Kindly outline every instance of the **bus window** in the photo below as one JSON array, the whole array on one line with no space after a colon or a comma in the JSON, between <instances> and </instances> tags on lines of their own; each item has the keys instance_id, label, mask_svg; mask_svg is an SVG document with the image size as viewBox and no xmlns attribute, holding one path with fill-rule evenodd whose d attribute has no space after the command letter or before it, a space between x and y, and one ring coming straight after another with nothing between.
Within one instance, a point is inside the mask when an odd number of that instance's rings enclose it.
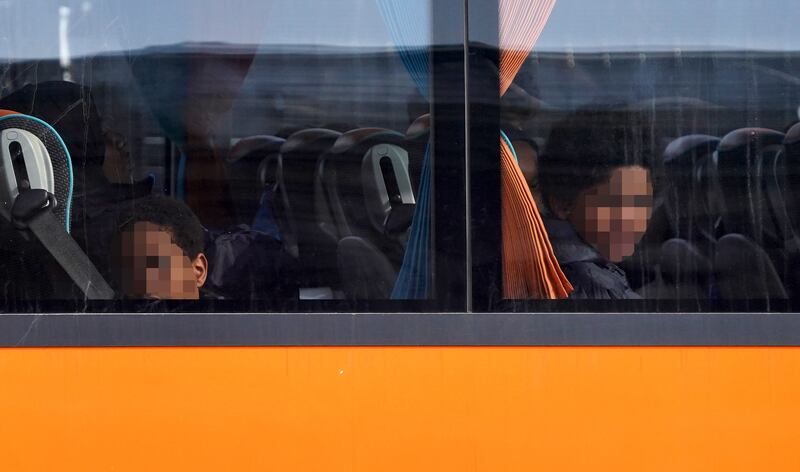
<instances>
[{"instance_id":1,"label":"bus window","mask_svg":"<svg viewBox=\"0 0 800 472\"><path fill-rule=\"evenodd\" d=\"M66 196L52 203L71 210L60 226L79 246L84 266L89 262L123 302L199 299L194 309L217 306L303 311L321 306L349 310L376 309L371 303L385 303L389 310L413 310L439 296L434 289L435 223L431 102L432 5L430 1L352 0L331 3L312 0L155 1L131 2L117 0L24 2L11 0L0 6L8 39L4 45L0 108L37 119L61 139L35 137L45 161L63 143L70 158L55 165L55 184ZM54 257L54 250L10 214L17 195L10 190L0 228L12 245L3 248L4 273L15 281L6 302L23 310L42 301L84 300L87 275ZM455 104L450 126L464 128L463 105ZM436 153L458 157L459 151L441 143ZM455 44L452 56L463 62L462 46ZM0 127L16 133L13 119Z\"/></svg>"},{"instance_id":2,"label":"bus window","mask_svg":"<svg viewBox=\"0 0 800 472\"><path fill-rule=\"evenodd\" d=\"M503 187L503 204L495 219L477 220L475 233L502 223L504 245L494 258L503 264L494 268L492 292L504 291L487 309L509 308L525 311L567 310L572 311L701 311L728 308L748 310L784 309L800 296L800 278L795 267L798 256L794 148L800 99L800 40L791 32L800 7L785 2L706 4L628 0L599 3L586 1L558 2L547 12L548 2L538 2L543 13L530 19L526 32L504 31L504 23L525 22L525 11L512 0L499 2L500 29L493 46L499 50L501 90L510 62L502 59L519 53L509 35L531 35L537 21L547 21L532 50L512 72L513 81L500 102L500 126L513 153L515 172L525 179L529 192L524 199L537 209L546 230L549 246L567 282L565 293L543 298L530 290L508 290L526 283L519 249L505 243L514 228L507 220L519 210L506 205L510 194ZM542 298L568 301L541 303ZM485 294L486 286L474 288Z\"/></svg>"},{"instance_id":3,"label":"bus window","mask_svg":"<svg viewBox=\"0 0 800 472\"><path fill-rule=\"evenodd\" d=\"M43 302L78 302L78 311L95 311L85 299L103 298L96 310L111 311L141 301L154 310L180 298L177 309L259 311L642 311L771 310L790 306L800 292L795 163L800 101L799 45L791 22L800 7L781 4L696 5L687 1L619 0L598 5L583 1L494 2L367 0L324 2L318 0L125 2L121 0L10 2L0 4L4 31L0 91L0 234L6 242L0 250L8 311L41 311Z\"/></svg>"}]
</instances>

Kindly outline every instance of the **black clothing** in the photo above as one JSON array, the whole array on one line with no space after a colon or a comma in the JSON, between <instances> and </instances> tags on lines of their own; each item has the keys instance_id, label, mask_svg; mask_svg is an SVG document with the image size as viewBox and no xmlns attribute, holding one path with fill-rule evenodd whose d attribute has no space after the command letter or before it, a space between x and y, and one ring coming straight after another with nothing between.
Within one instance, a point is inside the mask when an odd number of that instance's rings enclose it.
<instances>
[{"instance_id":1,"label":"black clothing","mask_svg":"<svg viewBox=\"0 0 800 472\"><path fill-rule=\"evenodd\" d=\"M0 99L0 109L5 109L36 117L46 122L54 128L63 140L71 156L74 178L74 194L79 195L93 189L96 181L103 181L102 166L105 155L105 142L102 132L102 123L88 88L69 82L52 81L30 84L11 94Z\"/></svg>"},{"instance_id":2,"label":"black clothing","mask_svg":"<svg viewBox=\"0 0 800 472\"><path fill-rule=\"evenodd\" d=\"M570 299L641 299L630 287L624 272L614 264L606 260L592 247L579 236L568 221L552 218L544 221L554 252L567 278L575 289L570 295Z\"/></svg>"},{"instance_id":3,"label":"black clothing","mask_svg":"<svg viewBox=\"0 0 800 472\"><path fill-rule=\"evenodd\" d=\"M206 242L205 253L210 267L204 290L218 298L237 300L260 300L269 302L271 307L290 309L296 307L299 296L298 270L296 261L285 252L280 241L265 233L253 230L245 225L240 225L223 232L206 232Z\"/></svg>"},{"instance_id":4,"label":"black clothing","mask_svg":"<svg viewBox=\"0 0 800 472\"><path fill-rule=\"evenodd\" d=\"M92 191L75 196L74 201L80 203L73 206L72 230L71 235L104 277L109 281L111 274L109 268L111 243L118 230L119 220L125 209L133 205L136 200L149 196L152 192L153 180L148 178L131 184L120 184L98 183Z\"/></svg>"}]
</instances>

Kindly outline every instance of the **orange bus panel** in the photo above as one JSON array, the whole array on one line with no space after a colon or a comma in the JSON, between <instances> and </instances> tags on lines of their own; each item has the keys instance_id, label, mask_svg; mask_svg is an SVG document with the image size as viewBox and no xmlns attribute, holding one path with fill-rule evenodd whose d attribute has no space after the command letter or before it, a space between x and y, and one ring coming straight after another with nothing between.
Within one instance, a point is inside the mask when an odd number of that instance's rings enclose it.
<instances>
[{"instance_id":1,"label":"orange bus panel","mask_svg":"<svg viewBox=\"0 0 800 472\"><path fill-rule=\"evenodd\" d=\"M787 348L84 348L0 349L0 469L4 471L303 470L324 471L676 471L743 470L800 471L800 350Z\"/></svg>"}]
</instances>

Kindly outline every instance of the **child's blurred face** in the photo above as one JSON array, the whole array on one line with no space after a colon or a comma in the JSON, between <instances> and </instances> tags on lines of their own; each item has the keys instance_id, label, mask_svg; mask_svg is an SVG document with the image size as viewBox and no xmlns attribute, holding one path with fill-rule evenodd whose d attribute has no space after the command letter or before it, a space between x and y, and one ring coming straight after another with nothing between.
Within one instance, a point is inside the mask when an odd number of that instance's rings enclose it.
<instances>
[{"instance_id":1,"label":"child's blurred face","mask_svg":"<svg viewBox=\"0 0 800 472\"><path fill-rule=\"evenodd\" d=\"M624 258L632 255L636 246L646 231L652 211L653 190L648 169L637 166L628 166L615 169L608 180L581 192L578 196L570 216L569 220L584 240L591 244L607 259L612 262L619 262Z\"/></svg>"},{"instance_id":2,"label":"child's blurred face","mask_svg":"<svg viewBox=\"0 0 800 472\"><path fill-rule=\"evenodd\" d=\"M150 222L137 222L118 234L115 258L115 268L122 295L127 298L140 299L181 299L186 300L199 299L199 288L204 284L207 273L207 262L205 256L201 253L193 260L186 256L181 248L173 242L171 234L166 230Z\"/></svg>"}]
</instances>

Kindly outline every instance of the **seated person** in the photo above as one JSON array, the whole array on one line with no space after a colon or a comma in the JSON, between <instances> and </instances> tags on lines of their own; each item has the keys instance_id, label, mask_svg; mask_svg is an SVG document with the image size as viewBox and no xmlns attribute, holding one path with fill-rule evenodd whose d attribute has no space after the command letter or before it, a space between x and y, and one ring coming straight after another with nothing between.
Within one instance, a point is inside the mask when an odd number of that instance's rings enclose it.
<instances>
[{"instance_id":1,"label":"seated person","mask_svg":"<svg viewBox=\"0 0 800 472\"><path fill-rule=\"evenodd\" d=\"M72 236L104 277L108 277L109 244L121 209L132 201L150 194L153 185L150 180L131 183L130 172L130 161L123 136L104 134L102 121L89 89L70 82L52 81L28 85L0 99L0 108L19 111L41 119L53 126L62 138L71 156L74 178L74 186L72 204ZM106 162L107 152L120 154L110 156L111 160Z\"/></svg>"},{"instance_id":2,"label":"seated person","mask_svg":"<svg viewBox=\"0 0 800 472\"><path fill-rule=\"evenodd\" d=\"M204 242L204 229L194 214L185 204L166 197L147 197L131 203L121 220L112 243L111 267L113 282L123 298L134 299L167 299L196 300L200 298L200 290L206 282L208 271L208 262L203 252Z\"/></svg>"},{"instance_id":3,"label":"seated person","mask_svg":"<svg viewBox=\"0 0 800 472\"><path fill-rule=\"evenodd\" d=\"M539 187L539 173L538 169L539 153L539 148L535 140L527 135L524 130L518 128L508 127L504 131L512 144L517 158L518 163L537 205L541 208L542 204L541 193Z\"/></svg>"},{"instance_id":4,"label":"seated person","mask_svg":"<svg viewBox=\"0 0 800 472\"><path fill-rule=\"evenodd\" d=\"M207 279L203 289L204 294L220 299L249 300L257 300L268 302L275 310L293 310L299 297L299 271L296 260L284 251L281 242L268 234L241 225L224 231L206 231L206 242L204 253L208 261L209 267Z\"/></svg>"},{"instance_id":5,"label":"seated person","mask_svg":"<svg viewBox=\"0 0 800 472\"><path fill-rule=\"evenodd\" d=\"M106 129L103 133L105 148L105 156L102 165L103 174L109 183L114 184L130 184L133 180L132 178L133 170L131 158L126 139L122 134L110 129Z\"/></svg>"},{"instance_id":6,"label":"seated person","mask_svg":"<svg viewBox=\"0 0 800 472\"><path fill-rule=\"evenodd\" d=\"M545 207L543 211L544 221L556 256L565 274L575 288L570 298L605 299L640 298L630 287L624 272L614 264L632 255L637 244L646 231L652 208L653 191L650 176L652 145L647 126L636 113L624 111L578 111L552 129L546 150L539 163L539 174Z\"/></svg>"}]
</instances>

